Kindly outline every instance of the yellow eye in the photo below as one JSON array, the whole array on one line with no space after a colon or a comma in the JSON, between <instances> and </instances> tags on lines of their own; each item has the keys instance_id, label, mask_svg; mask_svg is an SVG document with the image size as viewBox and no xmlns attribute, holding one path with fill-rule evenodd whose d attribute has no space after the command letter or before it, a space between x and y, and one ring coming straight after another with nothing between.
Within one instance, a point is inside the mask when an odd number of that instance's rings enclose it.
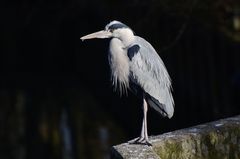
<instances>
[{"instance_id":1,"label":"yellow eye","mask_svg":"<svg viewBox=\"0 0 240 159\"><path fill-rule=\"evenodd\" d=\"M113 29L109 29L110 32L113 33Z\"/></svg>"}]
</instances>

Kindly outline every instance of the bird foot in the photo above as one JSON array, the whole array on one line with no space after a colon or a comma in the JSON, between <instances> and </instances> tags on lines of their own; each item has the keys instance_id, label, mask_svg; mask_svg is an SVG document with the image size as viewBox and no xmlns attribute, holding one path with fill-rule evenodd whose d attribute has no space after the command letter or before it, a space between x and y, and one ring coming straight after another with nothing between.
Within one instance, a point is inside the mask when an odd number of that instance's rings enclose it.
<instances>
[{"instance_id":1,"label":"bird foot","mask_svg":"<svg viewBox=\"0 0 240 159\"><path fill-rule=\"evenodd\" d=\"M139 144L143 145L152 146L152 145L149 141L148 139L141 137L140 137L132 141L127 142L130 144Z\"/></svg>"}]
</instances>

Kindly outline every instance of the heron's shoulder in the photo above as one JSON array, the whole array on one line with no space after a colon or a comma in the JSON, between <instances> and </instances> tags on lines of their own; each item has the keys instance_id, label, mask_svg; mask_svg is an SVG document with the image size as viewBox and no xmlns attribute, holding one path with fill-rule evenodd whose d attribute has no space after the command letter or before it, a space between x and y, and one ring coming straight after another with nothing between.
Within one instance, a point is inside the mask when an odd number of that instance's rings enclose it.
<instances>
[{"instance_id":1,"label":"heron's shoulder","mask_svg":"<svg viewBox=\"0 0 240 159\"><path fill-rule=\"evenodd\" d=\"M135 41L138 42L136 41L147 42L148 44L148 41L143 38L139 36L135 36Z\"/></svg>"},{"instance_id":2,"label":"heron's shoulder","mask_svg":"<svg viewBox=\"0 0 240 159\"><path fill-rule=\"evenodd\" d=\"M135 36L135 42L140 44L152 46L147 40L139 36Z\"/></svg>"},{"instance_id":3,"label":"heron's shoulder","mask_svg":"<svg viewBox=\"0 0 240 159\"><path fill-rule=\"evenodd\" d=\"M152 45L146 40L143 38L139 36L135 36L135 44L138 44L140 47L142 52L146 52L144 51L148 52L152 52L156 53L156 51Z\"/></svg>"},{"instance_id":4,"label":"heron's shoulder","mask_svg":"<svg viewBox=\"0 0 240 159\"><path fill-rule=\"evenodd\" d=\"M150 43L143 38L138 36L135 36L135 39L133 43L129 46L128 45L127 54L131 62L133 58L134 59L137 59L135 60L143 59L149 64L150 64L151 66L152 62L161 63L163 63L162 62L159 56L156 51ZM141 56L136 56L136 55L140 55ZM134 57L138 57L139 58L134 58ZM156 63L155 65L157 65Z\"/></svg>"}]
</instances>

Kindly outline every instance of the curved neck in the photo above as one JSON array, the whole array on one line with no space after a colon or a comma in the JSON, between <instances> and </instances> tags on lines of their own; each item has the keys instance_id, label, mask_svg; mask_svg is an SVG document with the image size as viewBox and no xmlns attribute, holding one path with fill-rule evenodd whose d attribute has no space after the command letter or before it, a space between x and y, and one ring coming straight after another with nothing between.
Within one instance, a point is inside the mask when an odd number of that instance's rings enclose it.
<instances>
[{"instance_id":1,"label":"curved neck","mask_svg":"<svg viewBox=\"0 0 240 159\"><path fill-rule=\"evenodd\" d=\"M135 39L135 37L132 31L130 30L125 30L124 33L124 35L119 37L119 38L122 42L125 47L127 47L133 43Z\"/></svg>"},{"instance_id":2,"label":"curved neck","mask_svg":"<svg viewBox=\"0 0 240 159\"><path fill-rule=\"evenodd\" d=\"M129 37L122 38L123 45L126 47L127 47L133 43L135 38L134 35L133 36L129 36Z\"/></svg>"}]
</instances>

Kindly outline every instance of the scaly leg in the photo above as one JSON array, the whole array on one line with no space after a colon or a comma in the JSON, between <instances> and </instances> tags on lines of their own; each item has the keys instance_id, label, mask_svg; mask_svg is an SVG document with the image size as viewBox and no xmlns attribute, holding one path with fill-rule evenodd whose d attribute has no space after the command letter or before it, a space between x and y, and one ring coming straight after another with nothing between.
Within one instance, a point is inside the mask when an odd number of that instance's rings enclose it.
<instances>
[{"instance_id":1,"label":"scaly leg","mask_svg":"<svg viewBox=\"0 0 240 159\"><path fill-rule=\"evenodd\" d=\"M149 143L148 135L147 128L147 116L148 106L146 101L144 98L144 105L143 103L144 111L144 138L147 143Z\"/></svg>"},{"instance_id":2,"label":"scaly leg","mask_svg":"<svg viewBox=\"0 0 240 159\"><path fill-rule=\"evenodd\" d=\"M142 127L140 137L135 141L138 143L142 143L140 142L144 141L145 129L145 125L144 116L142 122Z\"/></svg>"},{"instance_id":3,"label":"scaly leg","mask_svg":"<svg viewBox=\"0 0 240 159\"><path fill-rule=\"evenodd\" d=\"M146 101L144 97L143 100L143 119L141 133L139 138L138 138L132 142L129 143L134 143L139 144L137 143L141 144L145 144L151 146L151 143L149 142L147 130L147 116L148 106Z\"/></svg>"}]
</instances>

